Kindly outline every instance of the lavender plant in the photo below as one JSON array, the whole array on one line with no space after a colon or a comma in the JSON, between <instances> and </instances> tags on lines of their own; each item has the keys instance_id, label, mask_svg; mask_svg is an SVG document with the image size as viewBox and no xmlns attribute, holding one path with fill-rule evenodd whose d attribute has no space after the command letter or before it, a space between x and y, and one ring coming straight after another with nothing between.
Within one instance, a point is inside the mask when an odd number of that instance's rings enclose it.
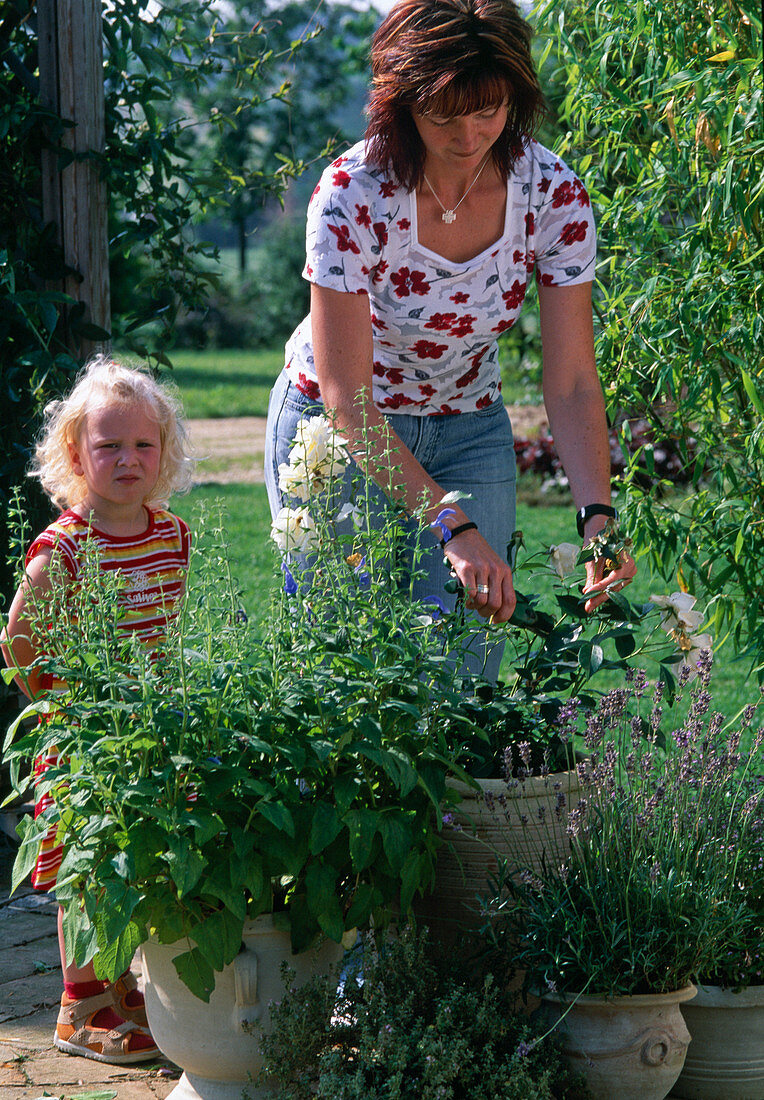
<instances>
[{"instance_id":1,"label":"lavender plant","mask_svg":"<svg viewBox=\"0 0 764 1100\"><path fill-rule=\"evenodd\" d=\"M583 795L566 813L570 855L544 859L540 868L527 854L506 868L486 907L486 932L501 963L526 971L526 984L571 996L586 992L609 995L668 991L701 979L738 987L761 979L762 845L764 838L764 780L760 771L763 730L750 730L751 749L740 751L741 733L754 722L756 703L730 724L713 710L710 689L711 655L702 651L693 688L689 689L690 665L680 675L681 691L690 690L690 704L682 724L666 736L662 684L649 696L645 674L638 672L622 687L609 692L582 720L587 757L577 765ZM570 707L563 736L572 736L579 726ZM510 786L523 781L509 777Z\"/></svg>"}]
</instances>

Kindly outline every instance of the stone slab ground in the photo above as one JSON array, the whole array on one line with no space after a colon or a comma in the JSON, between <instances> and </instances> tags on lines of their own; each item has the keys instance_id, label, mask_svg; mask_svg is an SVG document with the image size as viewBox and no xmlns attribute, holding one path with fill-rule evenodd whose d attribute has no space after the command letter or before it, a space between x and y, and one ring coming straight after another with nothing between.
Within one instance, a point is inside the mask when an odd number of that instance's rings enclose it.
<instances>
[{"instance_id":1,"label":"stone slab ground","mask_svg":"<svg viewBox=\"0 0 764 1100\"><path fill-rule=\"evenodd\" d=\"M69 1100L91 1098L101 1100L165 1100L180 1075L180 1070L164 1059L141 1065L122 1068L68 1055L57 1050L52 1042L62 985L58 954L55 901L22 888L11 900L7 883L0 886L0 1100L36 1100L45 1096Z\"/></svg>"}]
</instances>

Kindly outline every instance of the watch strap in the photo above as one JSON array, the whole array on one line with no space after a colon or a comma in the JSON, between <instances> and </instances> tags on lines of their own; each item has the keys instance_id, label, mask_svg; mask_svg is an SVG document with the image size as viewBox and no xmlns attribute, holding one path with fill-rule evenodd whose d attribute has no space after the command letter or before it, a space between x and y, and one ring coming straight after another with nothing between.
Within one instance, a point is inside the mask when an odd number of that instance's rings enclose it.
<instances>
[{"instance_id":1,"label":"watch strap","mask_svg":"<svg viewBox=\"0 0 764 1100\"><path fill-rule=\"evenodd\" d=\"M583 538L586 521L595 515L602 515L617 520L618 516L616 509L609 505L603 504L592 504L582 507L576 514L576 521L579 537Z\"/></svg>"}]
</instances>

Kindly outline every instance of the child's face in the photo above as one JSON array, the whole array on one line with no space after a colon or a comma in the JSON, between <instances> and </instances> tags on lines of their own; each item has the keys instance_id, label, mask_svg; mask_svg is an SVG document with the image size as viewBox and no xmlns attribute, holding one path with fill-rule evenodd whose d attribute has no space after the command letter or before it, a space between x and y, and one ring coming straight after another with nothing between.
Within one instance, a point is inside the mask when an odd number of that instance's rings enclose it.
<instances>
[{"instance_id":1,"label":"child's face","mask_svg":"<svg viewBox=\"0 0 764 1100\"><path fill-rule=\"evenodd\" d=\"M159 424L150 416L146 406L139 404L122 406L104 406L87 413L78 442L69 444L70 457L75 474L84 478L88 492L88 503L97 510L99 502L114 506L134 507L150 498L158 479L161 455L161 441Z\"/></svg>"}]
</instances>

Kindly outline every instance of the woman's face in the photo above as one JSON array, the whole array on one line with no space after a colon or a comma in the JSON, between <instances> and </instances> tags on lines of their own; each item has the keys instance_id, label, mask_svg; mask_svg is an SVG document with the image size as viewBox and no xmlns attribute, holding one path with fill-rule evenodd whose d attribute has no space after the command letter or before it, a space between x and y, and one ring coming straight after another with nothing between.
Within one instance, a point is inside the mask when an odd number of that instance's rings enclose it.
<instances>
[{"instance_id":1,"label":"woman's face","mask_svg":"<svg viewBox=\"0 0 764 1100\"><path fill-rule=\"evenodd\" d=\"M435 114L422 114L412 110L412 118L426 150L428 166L434 167L436 162L441 168L466 168L477 167L503 131L507 120L507 100L499 105L490 107L477 112L449 117Z\"/></svg>"}]
</instances>

